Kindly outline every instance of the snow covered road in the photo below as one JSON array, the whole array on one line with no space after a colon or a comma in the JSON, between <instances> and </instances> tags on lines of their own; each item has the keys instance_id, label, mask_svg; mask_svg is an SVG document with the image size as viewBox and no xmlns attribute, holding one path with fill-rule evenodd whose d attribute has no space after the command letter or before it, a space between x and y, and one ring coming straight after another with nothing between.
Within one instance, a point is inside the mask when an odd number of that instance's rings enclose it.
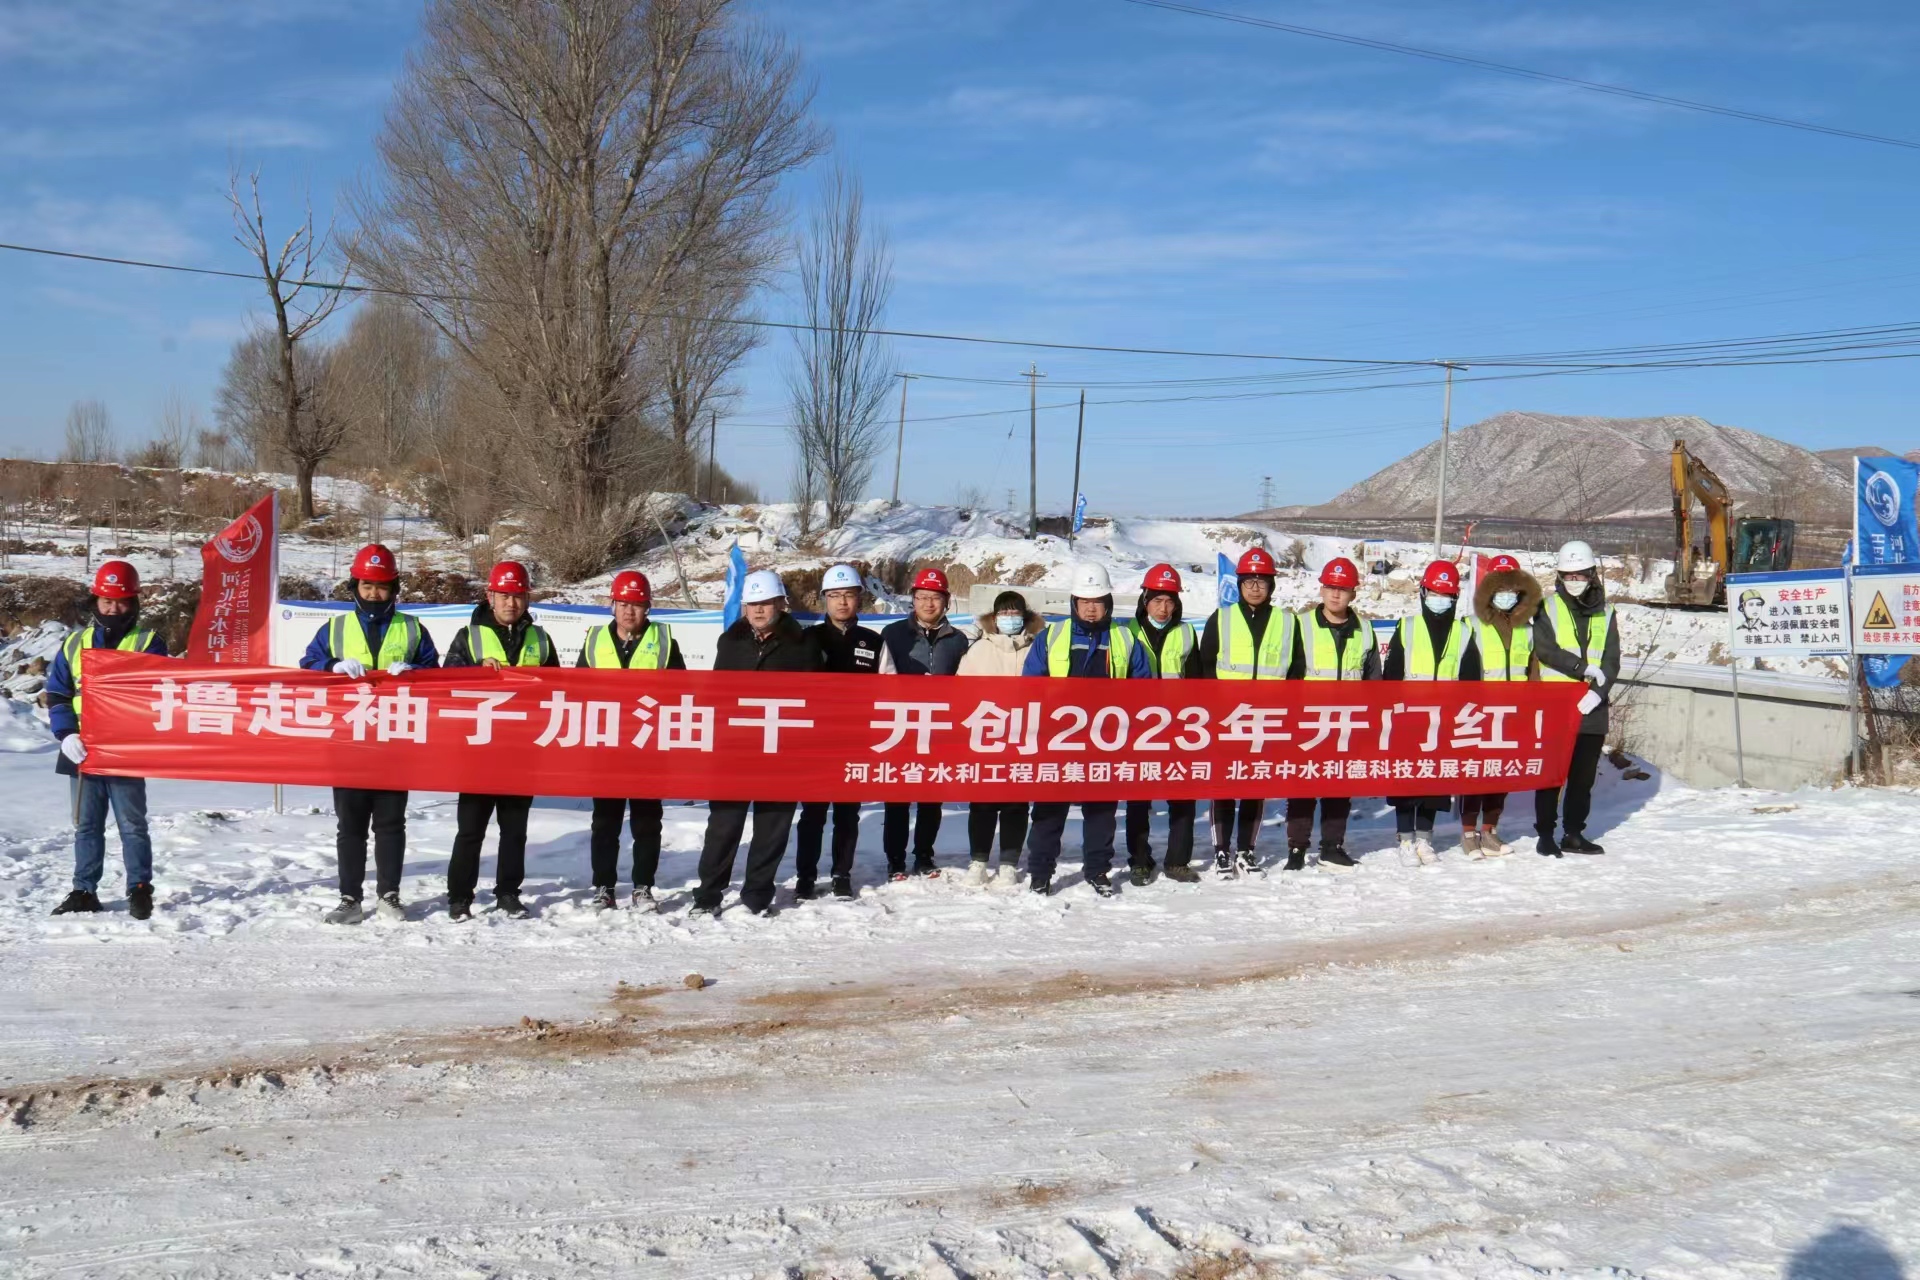
<instances>
[{"instance_id":1,"label":"snow covered road","mask_svg":"<svg viewBox=\"0 0 1920 1280\"><path fill-rule=\"evenodd\" d=\"M1076 877L1051 901L939 883L871 887L857 902L788 905L774 920L682 918L703 811L670 810L662 917L584 908L585 813L537 808L529 858L536 920L447 922L440 880L452 826L448 797L416 797L407 924L329 930L331 815L266 810L264 789L154 784L161 911L153 921L48 919L67 872L63 798L40 755L0 757L0 783L22 800L0 816L0 1086L12 1121L0 1135L0 1270L29 1275L1089 1275L1892 1279L1920 1261L1920 881L1912 839L1920 798L1888 792L1710 793L1607 776L1597 799L1605 858L1400 866L1378 803L1356 827L1357 872L1149 887L1100 903ZM880 880L875 811L857 879ZM963 842L955 807L942 846Z\"/></svg>"}]
</instances>

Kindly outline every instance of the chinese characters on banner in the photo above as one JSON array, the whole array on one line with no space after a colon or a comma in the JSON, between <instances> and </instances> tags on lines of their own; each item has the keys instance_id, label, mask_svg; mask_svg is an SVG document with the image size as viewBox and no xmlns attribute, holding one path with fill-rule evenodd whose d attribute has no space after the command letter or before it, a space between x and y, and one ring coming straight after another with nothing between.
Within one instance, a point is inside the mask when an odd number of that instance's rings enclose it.
<instances>
[{"instance_id":1,"label":"chinese characters on banner","mask_svg":"<svg viewBox=\"0 0 1920 1280\"><path fill-rule=\"evenodd\" d=\"M269 494L202 547L202 590L185 657L193 663L265 665L271 662L271 629L278 583L277 558L277 495Z\"/></svg>"},{"instance_id":2,"label":"chinese characters on banner","mask_svg":"<svg viewBox=\"0 0 1920 1280\"><path fill-rule=\"evenodd\" d=\"M1863 565L1854 570L1852 583L1853 637L1854 651L1863 654L1910 654L1920 650L1920 565L1872 567Z\"/></svg>"},{"instance_id":3,"label":"chinese characters on banner","mask_svg":"<svg viewBox=\"0 0 1920 1280\"><path fill-rule=\"evenodd\" d=\"M1828 569L1732 575L1726 579L1731 651L1734 657L1804 656L1847 653L1850 643L1848 593L1843 570Z\"/></svg>"},{"instance_id":4,"label":"chinese characters on banner","mask_svg":"<svg viewBox=\"0 0 1920 1280\"><path fill-rule=\"evenodd\" d=\"M783 800L1060 800L1204 798L1219 794L1350 796L1529 790L1562 782L1577 728L1580 683L1092 681L1030 678L872 677L696 672L642 673L586 669L428 672L362 679L277 668L205 668L143 655L102 652L85 666L87 771L138 776L505 794Z\"/></svg>"}]
</instances>

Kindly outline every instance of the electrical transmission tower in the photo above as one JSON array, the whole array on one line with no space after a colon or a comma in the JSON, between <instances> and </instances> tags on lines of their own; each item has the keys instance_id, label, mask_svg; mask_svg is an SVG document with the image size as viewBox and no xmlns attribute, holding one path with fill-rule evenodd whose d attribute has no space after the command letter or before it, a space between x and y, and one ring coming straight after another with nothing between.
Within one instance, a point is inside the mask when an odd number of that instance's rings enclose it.
<instances>
[{"instance_id":1,"label":"electrical transmission tower","mask_svg":"<svg viewBox=\"0 0 1920 1280\"><path fill-rule=\"evenodd\" d=\"M1257 509L1265 511L1273 507L1273 481L1271 476L1262 476L1259 492L1259 504Z\"/></svg>"}]
</instances>

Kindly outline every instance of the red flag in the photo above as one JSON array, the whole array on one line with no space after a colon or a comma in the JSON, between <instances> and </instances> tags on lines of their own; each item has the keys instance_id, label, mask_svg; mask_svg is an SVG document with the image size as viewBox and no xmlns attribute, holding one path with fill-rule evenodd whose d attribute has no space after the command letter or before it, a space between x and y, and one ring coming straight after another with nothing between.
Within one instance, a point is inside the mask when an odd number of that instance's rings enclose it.
<instances>
[{"instance_id":1,"label":"red flag","mask_svg":"<svg viewBox=\"0 0 1920 1280\"><path fill-rule=\"evenodd\" d=\"M202 592L185 657L193 663L232 663L257 666L271 662L271 628L278 587L277 494L269 494L203 546Z\"/></svg>"}]
</instances>

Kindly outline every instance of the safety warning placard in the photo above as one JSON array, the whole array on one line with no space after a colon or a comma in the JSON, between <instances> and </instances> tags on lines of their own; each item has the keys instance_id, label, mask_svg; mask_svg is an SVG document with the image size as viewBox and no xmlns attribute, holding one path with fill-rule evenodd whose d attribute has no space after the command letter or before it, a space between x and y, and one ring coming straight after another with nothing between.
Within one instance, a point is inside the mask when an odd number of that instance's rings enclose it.
<instances>
[{"instance_id":1,"label":"safety warning placard","mask_svg":"<svg viewBox=\"0 0 1920 1280\"><path fill-rule=\"evenodd\" d=\"M1920 565L1860 566L1854 570L1851 592L1854 652L1866 654L1909 654L1920 652Z\"/></svg>"},{"instance_id":2,"label":"safety warning placard","mask_svg":"<svg viewBox=\"0 0 1920 1280\"><path fill-rule=\"evenodd\" d=\"M1844 572L1839 568L1732 575L1726 580L1731 650L1735 657L1805 656L1846 653L1849 645L1848 596Z\"/></svg>"}]
</instances>

